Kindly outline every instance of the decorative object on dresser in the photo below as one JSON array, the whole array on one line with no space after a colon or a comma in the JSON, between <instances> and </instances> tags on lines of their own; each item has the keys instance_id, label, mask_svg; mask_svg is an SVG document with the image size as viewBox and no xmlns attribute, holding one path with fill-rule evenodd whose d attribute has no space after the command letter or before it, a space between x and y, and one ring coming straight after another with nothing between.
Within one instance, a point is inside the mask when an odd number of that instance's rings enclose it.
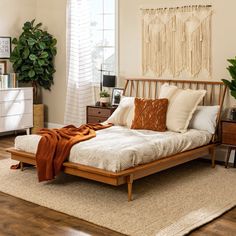
<instances>
[{"instance_id":1,"label":"decorative object on dresser","mask_svg":"<svg viewBox=\"0 0 236 236\"><path fill-rule=\"evenodd\" d=\"M7 65L6 61L0 61L0 75L5 74L6 73L6 69Z\"/></svg>"},{"instance_id":2,"label":"decorative object on dresser","mask_svg":"<svg viewBox=\"0 0 236 236\"><path fill-rule=\"evenodd\" d=\"M224 116L221 120L221 144L228 147L225 163L225 167L227 168L229 163L229 159L230 157L231 151L235 150L234 159L234 169L236 166L236 120L232 120L230 117Z\"/></svg>"},{"instance_id":3,"label":"decorative object on dresser","mask_svg":"<svg viewBox=\"0 0 236 236\"><path fill-rule=\"evenodd\" d=\"M40 129L44 127L44 108L43 104L39 105L41 101L40 97L41 93L41 87L50 91L53 84L53 74L55 73L54 62L54 58L57 52L56 46L57 40L50 34L46 31L41 29L42 23L38 23L38 24L34 26L35 20L30 21L26 22L22 28L22 32L18 39L14 38L12 42L15 46L10 56L10 60L13 64L13 68L15 73L19 73L17 78L20 82L27 83L31 82L33 89L33 95L34 105L34 115L34 127L31 131L35 133Z\"/></svg>"},{"instance_id":4,"label":"decorative object on dresser","mask_svg":"<svg viewBox=\"0 0 236 236\"><path fill-rule=\"evenodd\" d=\"M99 100L100 102L100 106L105 107L109 105L110 101L110 94L106 91L104 90L100 92L100 100Z\"/></svg>"},{"instance_id":5,"label":"decorative object on dresser","mask_svg":"<svg viewBox=\"0 0 236 236\"><path fill-rule=\"evenodd\" d=\"M0 36L0 58L3 59L8 59L10 58L11 48L11 37L4 37Z\"/></svg>"},{"instance_id":6,"label":"decorative object on dresser","mask_svg":"<svg viewBox=\"0 0 236 236\"><path fill-rule=\"evenodd\" d=\"M33 110L32 112L33 97L32 88L14 88L10 89L0 89L0 132L4 132L11 131L26 129L28 135L30 133L29 130L33 125L33 114L32 116Z\"/></svg>"},{"instance_id":7,"label":"decorative object on dresser","mask_svg":"<svg viewBox=\"0 0 236 236\"><path fill-rule=\"evenodd\" d=\"M87 108L86 119L87 123L100 123L106 121L112 114L115 111L116 107L110 107L92 106L87 106Z\"/></svg>"},{"instance_id":8,"label":"decorative object on dresser","mask_svg":"<svg viewBox=\"0 0 236 236\"><path fill-rule=\"evenodd\" d=\"M120 102L122 96L124 92L124 89L120 88L114 88L112 94L112 103L111 101L112 106L118 106Z\"/></svg>"}]
</instances>

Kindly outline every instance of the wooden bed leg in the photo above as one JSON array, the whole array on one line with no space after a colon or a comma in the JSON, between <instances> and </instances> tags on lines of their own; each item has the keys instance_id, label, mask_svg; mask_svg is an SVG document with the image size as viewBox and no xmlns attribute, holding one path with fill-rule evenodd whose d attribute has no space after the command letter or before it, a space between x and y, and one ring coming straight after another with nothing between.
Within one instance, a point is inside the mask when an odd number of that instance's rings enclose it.
<instances>
[{"instance_id":1,"label":"wooden bed leg","mask_svg":"<svg viewBox=\"0 0 236 236\"><path fill-rule=\"evenodd\" d=\"M132 201L132 189L133 179L133 175L129 175L128 177L127 175L127 179L128 191L128 201Z\"/></svg>"},{"instance_id":2,"label":"wooden bed leg","mask_svg":"<svg viewBox=\"0 0 236 236\"><path fill-rule=\"evenodd\" d=\"M209 152L210 150L210 152L212 164L212 168L215 168L215 147L211 147L213 148L210 148Z\"/></svg>"},{"instance_id":3,"label":"wooden bed leg","mask_svg":"<svg viewBox=\"0 0 236 236\"><path fill-rule=\"evenodd\" d=\"M20 162L20 168L22 172L24 168L24 163L22 162Z\"/></svg>"}]
</instances>

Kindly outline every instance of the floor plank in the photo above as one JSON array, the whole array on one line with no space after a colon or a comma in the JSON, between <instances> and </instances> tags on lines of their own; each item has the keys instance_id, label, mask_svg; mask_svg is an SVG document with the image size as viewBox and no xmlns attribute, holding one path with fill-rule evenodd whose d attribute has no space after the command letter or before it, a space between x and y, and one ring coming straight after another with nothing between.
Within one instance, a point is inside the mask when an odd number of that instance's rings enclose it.
<instances>
[{"instance_id":1,"label":"floor plank","mask_svg":"<svg viewBox=\"0 0 236 236\"><path fill-rule=\"evenodd\" d=\"M36 236L44 236L48 235L67 236L87 236L91 235L98 236L122 236L122 234L93 224L65 214L40 206L14 197L0 192L0 235L14 235L21 236L25 235ZM193 231L188 235L195 236L236 236L236 207L215 220ZM5 159L11 156L5 152L6 148L13 146L15 136L7 136L5 137L0 137L0 159Z\"/></svg>"}]
</instances>

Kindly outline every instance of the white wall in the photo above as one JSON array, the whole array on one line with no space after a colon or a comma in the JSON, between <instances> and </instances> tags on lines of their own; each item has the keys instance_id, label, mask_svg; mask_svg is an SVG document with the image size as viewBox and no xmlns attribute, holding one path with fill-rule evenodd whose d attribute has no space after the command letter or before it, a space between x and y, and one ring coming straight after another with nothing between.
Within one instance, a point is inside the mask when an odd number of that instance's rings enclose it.
<instances>
[{"instance_id":1,"label":"white wall","mask_svg":"<svg viewBox=\"0 0 236 236\"><path fill-rule=\"evenodd\" d=\"M51 88L51 91L43 90L43 103L45 104L46 112L45 117L47 122L63 124L64 120L65 101L66 91L66 4L67 0L36 0L36 18L38 22L42 22L46 28L48 32L52 34L58 41L57 46L57 54L55 60L55 66L56 72L54 75L54 84Z\"/></svg>"}]
</instances>

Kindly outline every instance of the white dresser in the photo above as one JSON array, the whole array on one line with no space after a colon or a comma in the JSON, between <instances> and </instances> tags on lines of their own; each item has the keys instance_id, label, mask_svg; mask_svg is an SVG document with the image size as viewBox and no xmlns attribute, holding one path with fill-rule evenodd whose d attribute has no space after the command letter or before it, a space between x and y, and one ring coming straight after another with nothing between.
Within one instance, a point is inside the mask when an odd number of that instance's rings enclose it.
<instances>
[{"instance_id":1,"label":"white dresser","mask_svg":"<svg viewBox=\"0 0 236 236\"><path fill-rule=\"evenodd\" d=\"M30 128L33 127L33 89L31 88L10 88L8 89L0 89L0 132L4 132L11 131L26 129L27 133L28 134L29 134Z\"/></svg>"}]
</instances>

